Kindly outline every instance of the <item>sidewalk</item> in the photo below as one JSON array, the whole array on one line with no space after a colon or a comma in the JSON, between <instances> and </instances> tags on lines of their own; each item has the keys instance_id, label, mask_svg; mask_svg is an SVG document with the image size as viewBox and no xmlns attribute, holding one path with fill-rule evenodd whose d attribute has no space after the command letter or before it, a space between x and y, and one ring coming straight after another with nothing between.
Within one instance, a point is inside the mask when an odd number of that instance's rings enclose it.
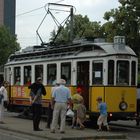
<instances>
[{"instance_id":1,"label":"sidewalk","mask_svg":"<svg viewBox=\"0 0 140 140\"><path fill-rule=\"evenodd\" d=\"M117 125L115 126L119 125L118 126L128 127L140 129L140 125L136 126L136 122L137 121L133 120L124 121L126 120L122 121L124 120L119 120L117 121L111 121L110 124L113 125Z\"/></svg>"},{"instance_id":2,"label":"sidewalk","mask_svg":"<svg viewBox=\"0 0 140 140\"><path fill-rule=\"evenodd\" d=\"M125 135L121 134L115 134L112 132L104 132L106 131L100 132L95 131L97 130L91 129L87 129L87 128L83 130L79 130L71 129L70 126L66 126L66 133L64 134L60 134L58 129L55 134L51 133L50 134L50 129L45 128L47 122L41 121L40 126L43 130L44 131L33 131L32 124L32 120L30 120L18 118L16 113L10 113L5 112L5 116L4 120L5 124L0 124L0 129L8 130L11 131L15 132L32 136L40 137L41 138L45 138L49 140L86 140L103 139L125 139L126 137Z\"/></svg>"}]
</instances>

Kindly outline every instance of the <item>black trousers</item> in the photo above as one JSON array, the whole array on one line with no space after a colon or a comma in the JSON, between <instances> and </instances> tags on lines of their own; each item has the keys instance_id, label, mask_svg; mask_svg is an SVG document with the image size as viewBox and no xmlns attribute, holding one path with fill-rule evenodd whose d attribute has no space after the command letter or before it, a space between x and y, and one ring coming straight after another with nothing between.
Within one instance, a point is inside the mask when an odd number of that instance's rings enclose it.
<instances>
[{"instance_id":1,"label":"black trousers","mask_svg":"<svg viewBox=\"0 0 140 140\"><path fill-rule=\"evenodd\" d=\"M53 111L49 105L48 109L48 113L47 116L48 114L47 123L47 128L50 128L51 122L52 124Z\"/></svg>"},{"instance_id":2,"label":"black trousers","mask_svg":"<svg viewBox=\"0 0 140 140\"><path fill-rule=\"evenodd\" d=\"M32 104L33 120L33 128L34 130L38 130L39 129L39 125L41 118L42 109L42 105L40 104Z\"/></svg>"}]
</instances>

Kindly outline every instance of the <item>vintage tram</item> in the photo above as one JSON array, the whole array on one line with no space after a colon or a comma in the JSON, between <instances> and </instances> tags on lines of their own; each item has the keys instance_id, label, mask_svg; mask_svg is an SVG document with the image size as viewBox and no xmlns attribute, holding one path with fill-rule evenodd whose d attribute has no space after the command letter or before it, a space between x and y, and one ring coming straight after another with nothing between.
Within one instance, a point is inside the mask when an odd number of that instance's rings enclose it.
<instances>
[{"instance_id":1,"label":"vintage tram","mask_svg":"<svg viewBox=\"0 0 140 140\"><path fill-rule=\"evenodd\" d=\"M74 41L70 44L66 45L52 46L52 45L28 47L24 49L20 52L17 52L9 57L8 61L5 65L5 80L10 82L9 93L10 107L17 109L20 108L25 108L30 106L29 94L30 92L28 88L28 84L35 82L37 77L42 77L47 93L47 95L43 97L42 104L43 102L43 108L47 109L49 103L51 98L51 89L54 85L55 81L63 77L67 81L66 86L70 88L72 95L76 92L77 87L82 87L82 96L84 97L85 103L87 110L87 117L92 120L96 119L98 114L96 98L99 96L101 96L108 106L109 120L126 119L132 115L136 112L136 92L137 78L138 60L136 55L130 47L125 45L125 36L114 36L114 42L112 43L105 42L105 40L100 38L92 39L85 38L80 40Z\"/></svg>"}]
</instances>

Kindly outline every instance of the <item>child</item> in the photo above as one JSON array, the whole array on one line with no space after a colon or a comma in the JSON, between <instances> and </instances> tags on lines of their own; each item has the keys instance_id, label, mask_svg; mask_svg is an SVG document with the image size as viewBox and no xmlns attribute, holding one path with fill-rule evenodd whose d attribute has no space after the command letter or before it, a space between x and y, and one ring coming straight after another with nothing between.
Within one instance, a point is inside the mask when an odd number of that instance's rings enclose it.
<instances>
[{"instance_id":1,"label":"child","mask_svg":"<svg viewBox=\"0 0 140 140\"><path fill-rule=\"evenodd\" d=\"M98 110L100 111L100 115L97 121L97 125L99 126L98 131L101 131L102 130L101 126L102 128L102 124L107 127L108 132L110 129L107 122L107 107L106 103L102 102L102 97L98 97L97 99L98 105Z\"/></svg>"}]
</instances>

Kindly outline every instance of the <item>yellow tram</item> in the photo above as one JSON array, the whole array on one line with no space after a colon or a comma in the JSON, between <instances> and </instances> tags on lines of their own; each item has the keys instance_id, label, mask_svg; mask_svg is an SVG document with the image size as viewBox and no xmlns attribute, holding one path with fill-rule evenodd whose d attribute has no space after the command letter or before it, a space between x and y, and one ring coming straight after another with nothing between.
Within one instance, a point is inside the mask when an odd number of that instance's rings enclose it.
<instances>
[{"instance_id":1,"label":"yellow tram","mask_svg":"<svg viewBox=\"0 0 140 140\"><path fill-rule=\"evenodd\" d=\"M20 52L17 52L9 57L8 61L5 65L5 80L9 81L10 84L9 91L10 106L16 108L25 108L30 106L28 84L35 82L37 77L42 77L47 93L42 100L44 109L48 108L48 103L50 102L51 94L51 89L54 85L55 81L61 78L65 79L67 83L66 85L70 88L72 95L75 92L77 87L82 87L82 96L84 97L85 103L87 110L87 116L92 120L97 117L98 113L96 100L97 96L102 96L103 100L107 103L109 116L110 120L126 119L132 115L136 112L136 92L137 78L138 60L136 55L133 50L129 47L125 45L125 37L121 36L114 36L114 43L108 43L103 39L86 39L78 40L69 45L51 46L48 45L44 46L38 46L28 47L24 49Z\"/></svg>"}]
</instances>

